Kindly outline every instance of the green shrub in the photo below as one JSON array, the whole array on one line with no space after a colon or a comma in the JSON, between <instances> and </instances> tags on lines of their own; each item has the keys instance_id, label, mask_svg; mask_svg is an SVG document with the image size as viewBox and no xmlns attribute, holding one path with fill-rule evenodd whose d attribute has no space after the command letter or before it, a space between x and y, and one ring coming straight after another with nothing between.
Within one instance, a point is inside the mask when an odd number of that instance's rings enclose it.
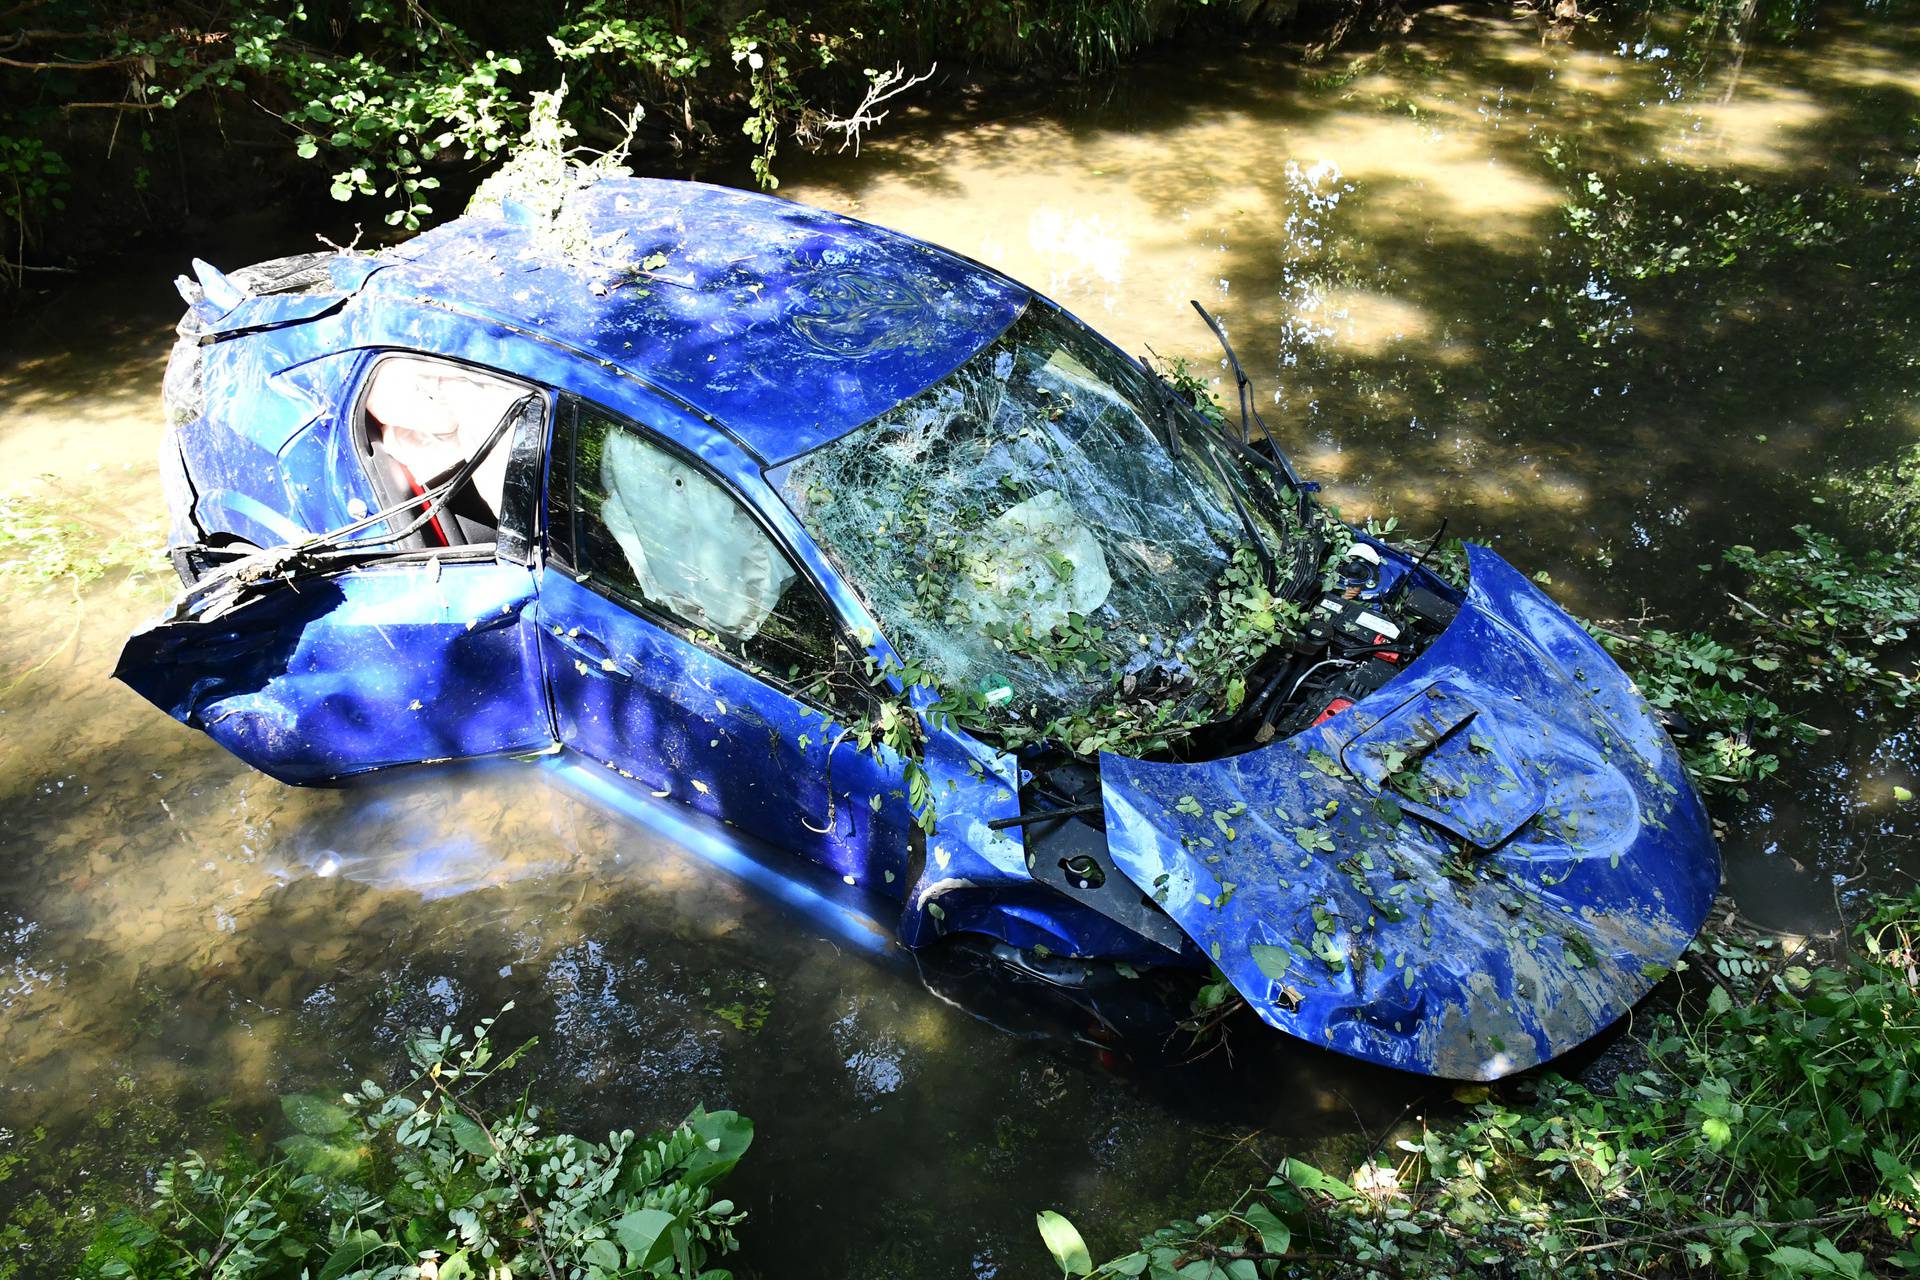
<instances>
[{"instance_id":1,"label":"green shrub","mask_svg":"<svg viewBox=\"0 0 1920 1280\"><path fill-rule=\"evenodd\" d=\"M1702 790L1744 793L1746 785L1772 775L1780 764L1774 749L1813 739L1819 731L1786 706L1824 695L1845 694L1863 717L1884 724L1920 699L1920 674L1911 669L1910 641L1920 628L1920 559L1902 551L1853 553L1829 536L1797 525L1800 546L1761 553L1746 545L1730 548L1724 558L1746 577L1718 634L1599 630L1601 638L1655 706L1681 714L1694 728L1681 747L1690 772Z\"/></svg>"},{"instance_id":2,"label":"green shrub","mask_svg":"<svg viewBox=\"0 0 1920 1280\"><path fill-rule=\"evenodd\" d=\"M162 1167L150 1207L116 1213L102 1226L79 1270L84 1277L142 1280L412 1280L436 1273L440 1280L509 1276L561 1280L611 1280L642 1277L725 1280L729 1272L708 1267L708 1259L737 1249L734 1229L746 1216L728 1200L714 1198L713 1184L736 1165L752 1140L752 1123L733 1112L698 1109L671 1131L637 1140L631 1130L609 1134L605 1143L542 1131L539 1108L522 1096L495 1110L485 1100L501 1092L497 1078L518 1062L533 1042L497 1059L487 1019L467 1039L447 1027L409 1042L413 1075L405 1086L388 1093L370 1080L339 1096L293 1095L283 1100L291 1133L264 1162L237 1144L216 1159L191 1151Z\"/></svg>"},{"instance_id":3,"label":"green shrub","mask_svg":"<svg viewBox=\"0 0 1920 1280\"><path fill-rule=\"evenodd\" d=\"M1859 1277L1920 1270L1913 1238L1920 1198L1920 895L1882 900L1855 934L1856 948L1827 967L1805 968L1771 943L1719 937L1696 944L1688 995L1639 1031L1646 1064L1599 1088L1556 1077L1456 1090L1463 1112L1401 1134L1391 1153L1372 1153L1346 1178L1292 1159L1229 1205L1152 1231L1133 1251L1094 1267L1065 1219L1045 1214L1043 1238L1066 1274L1165 1280L1261 1280L1296 1275L1375 1277L1487 1276L1573 1280L1605 1276Z\"/></svg>"}]
</instances>

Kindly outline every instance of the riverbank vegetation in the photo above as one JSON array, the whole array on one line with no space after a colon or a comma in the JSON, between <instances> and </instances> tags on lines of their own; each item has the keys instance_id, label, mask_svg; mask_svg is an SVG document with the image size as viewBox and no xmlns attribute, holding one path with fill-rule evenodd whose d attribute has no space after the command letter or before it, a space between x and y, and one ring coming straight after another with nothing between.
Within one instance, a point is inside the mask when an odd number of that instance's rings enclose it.
<instances>
[{"instance_id":1,"label":"riverbank vegetation","mask_svg":"<svg viewBox=\"0 0 1920 1280\"><path fill-rule=\"evenodd\" d=\"M1784 752L1821 734L1809 715L1812 704L1841 698L1861 718L1881 725L1910 712L1920 698L1920 672L1906 643L1920 632L1920 560L1902 550L1853 552L1831 536L1799 525L1799 546L1760 552L1744 545L1727 549L1723 558L1743 576L1739 590L1727 592L1725 616L1713 632L1601 627L1595 629L1655 706L1668 713L1690 773L1704 794L1731 793L1745 799L1748 785L1777 773Z\"/></svg>"},{"instance_id":2,"label":"riverbank vegetation","mask_svg":"<svg viewBox=\"0 0 1920 1280\"><path fill-rule=\"evenodd\" d=\"M127 232L168 222L269 180L324 187L360 215L405 230L442 211L441 183L471 187L524 134L537 94L566 86L566 122L588 140L611 146L634 121L637 145L665 166L743 150L757 182L776 187L780 155L789 147L851 147L899 106L951 98L978 83L1108 73L1146 46L1192 24L1283 33L1337 20L1342 4L1301 7L1297 0L1211 6L1204 0L1047 0L1014 6L955 0L920 6L885 0L758 8L691 3L639 6L601 0L548 10L415 0L151 0L131 5L68 0L15 6L12 30L0 31L0 235L12 280L106 251Z\"/></svg>"},{"instance_id":3,"label":"riverbank vegetation","mask_svg":"<svg viewBox=\"0 0 1920 1280\"><path fill-rule=\"evenodd\" d=\"M1264 1185L1142 1237L1137 1248L1096 1265L1079 1232L1057 1214L1043 1214L1040 1234L1066 1276L1263 1280L1286 1276L1414 1278L1461 1276L1560 1278L1667 1275L1859 1278L1920 1270L1913 1239L1920 1217L1920 896L1880 899L1844 946L1819 963L1807 949L1724 930L1697 943L1674 1006L1639 1019L1631 1034L1645 1058L1604 1084L1582 1084L1555 1075L1456 1090L1445 1114L1400 1125L1355 1155L1349 1174L1286 1159Z\"/></svg>"},{"instance_id":4,"label":"riverbank vegetation","mask_svg":"<svg viewBox=\"0 0 1920 1280\"><path fill-rule=\"evenodd\" d=\"M339 1095L294 1094L282 1099L288 1133L266 1154L253 1139L235 1136L220 1153L186 1152L159 1167L150 1204L110 1215L93 1238L77 1274L101 1280L501 1280L599 1280L603 1276L725 1280L730 1273L709 1263L737 1249L735 1230L747 1215L713 1189L743 1156L752 1138L752 1123L733 1112L697 1109L676 1127L644 1138L623 1130L600 1142L543 1128L540 1106L506 1088L505 1074L528 1057L533 1042L502 1054L492 1041L494 1019L485 1019L466 1036L448 1027L411 1036L408 1068L385 1088L370 1079Z\"/></svg>"}]
</instances>

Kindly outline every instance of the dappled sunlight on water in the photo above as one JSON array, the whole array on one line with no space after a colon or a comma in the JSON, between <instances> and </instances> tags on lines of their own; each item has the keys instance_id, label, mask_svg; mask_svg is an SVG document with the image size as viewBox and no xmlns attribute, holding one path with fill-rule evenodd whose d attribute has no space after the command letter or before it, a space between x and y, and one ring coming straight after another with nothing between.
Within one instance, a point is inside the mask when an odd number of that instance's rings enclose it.
<instances>
[{"instance_id":1,"label":"dappled sunlight on water","mask_svg":"<svg viewBox=\"0 0 1920 1280\"><path fill-rule=\"evenodd\" d=\"M583 1128L668 1121L696 1102L740 1106L762 1133L733 1193L753 1210L748 1259L764 1275L1027 1275L1044 1262L1030 1236L1037 1207L1068 1210L1103 1250L1290 1150L1379 1131L1422 1093L1418 1084L1268 1038L1192 1068L1123 1059L1088 1042L1088 1019L922 965L891 941L891 906L810 877L587 766L549 760L406 774L340 791L291 789L251 772L107 678L126 632L164 607L173 581L159 562L158 386L174 316L172 251L63 291L13 333L0 381L0 496L56 506L83 556L59 573L0 575L10 621L0 640L0 1003L0 1131L48 1130L27 1155L56 1183L114 1127L140 1138L94 1172L133 1181L154 1143L216 1133L213 1107L250 1126L282 1091L383 1075L408 1027L474 1019L513 999L510 1033L538 1034L561 1112ZM924 236L1037 284L1125 345L1222 374L1190 297L1218 311L1251 369L1274 434L1349 518L1395 513L1421 539L1439 524L1490 541L1581 612L1711 625L1725 581L1698 569L1730 542L1779 546L1797 521L1846 522L1821 478L1920 439L1919 311L1909 281L1881 269L1912 239L1920 56L1913 35L1850 16L1791 43L1690 31L1680 22L1567 31L1476 9L1424 10L1405 39L1303 68L1283 51L1188 46L1109 83L996 103L997 119L905 112L855 157L783 161L784 193ZM1787 929L1825 928L1841 877L1912 869L1915 734L1884 738L1840 726L1729 824L1729 883L1748 913ZM309 247L306 232L254 226L260 252L204 250L223 266Z\"/></svg>"}]
</instances>

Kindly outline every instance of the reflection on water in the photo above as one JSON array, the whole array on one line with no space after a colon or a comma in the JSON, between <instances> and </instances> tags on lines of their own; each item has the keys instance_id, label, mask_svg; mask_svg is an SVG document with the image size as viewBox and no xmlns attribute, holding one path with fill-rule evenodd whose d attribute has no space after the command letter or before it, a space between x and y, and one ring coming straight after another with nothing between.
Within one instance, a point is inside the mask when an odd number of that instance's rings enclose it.
<instances>
[{"instance_id":1,"label":"reflection on water","mask_svg":"<svg viewBox=\"0 0 1920 1280\"><path fill-rule=\"evenodd\" d=\"M887 906L796 875L581 765L517 763L305 792L254 775L106 679L121 637L169 596L164 568L117 563L101 581L0 576L10 619L0 641L0 1049L0 1134L27 1163L0 1181L0 1214L20 1212L31 1187L131 1181L159 1144L255 1124L279 1091L384 1073L407 1027L475 1017L513 999L510 1030L538 1033L565 1120L586 1127L666 1121L700 1100L754 1114L762 1137L734 1190L754 1211L746 1263L765 1275L1022 1275L1034 1269L1033 1210L1063 1208L1105 1249L1157 1214L1195 1206L1287 1147L1381 1130L1421 1095L1418 1084L1267 1038L1184 1069L1113 1056L1082 1013L1015 1000L996 1010L971 971L922 967L892 944ZM1665 614L1684 627L1712 623L1721 581L1697 568L1727 542L1778 545L1802 519L1847 527L1819 480L1920 436L1913 288L1920 36L1865 17L1828 16L1821 31L1784 42L1676 22L1552 33L1525 18L1428 10L1406 40L1304 71L1283 55L1230 47L1189 48L1070 101L1002 102L994 118L923 116L848 156L788 169L785 192L944 242L1036 283L1134 349L1218 365L1188 297L1222 313L1287 445L1350 517L1392 509L1423 530L1446 513L1592 615ZM0 384L0 494L59 502L92 552L159 531L157 398L179 264L170 255L73 288L17 331ZM1730 816L1728 879L1747 911L1783 928L1823 928L1838 877L1911 868L1915 815L1890 803L1892 784L1912 785L1920 734L1870 735L1842 726L1758 804ZM221 264L305 248L305 233L267 226Z\"/></svg>"}]
</instances>

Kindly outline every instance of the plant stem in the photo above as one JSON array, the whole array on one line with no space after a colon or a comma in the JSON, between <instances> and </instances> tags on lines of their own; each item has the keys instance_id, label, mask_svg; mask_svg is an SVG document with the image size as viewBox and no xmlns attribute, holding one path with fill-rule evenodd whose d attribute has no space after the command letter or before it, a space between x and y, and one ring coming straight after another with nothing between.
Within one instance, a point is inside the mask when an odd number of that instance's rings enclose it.
<instances>
[{"instance_id":1,"label":"plant stem","mask_svg":"<svg viewBox=\"0 0 1920 1280\"><path fill-rule=\"evenodd\" d=\"M1804 1227L1815 1227L1866 1217L1870 1211L1867 1206L1860 1207L1811 1218L1777 1221L1750 1219L1728 1219L1673 1229L1648 1235L1596 1242L1576 1247L1572 1252L1578 1254L1684 1239L1747 1226L1758 1231L1778 1231Z\"/></svg>"}]
</instances>

